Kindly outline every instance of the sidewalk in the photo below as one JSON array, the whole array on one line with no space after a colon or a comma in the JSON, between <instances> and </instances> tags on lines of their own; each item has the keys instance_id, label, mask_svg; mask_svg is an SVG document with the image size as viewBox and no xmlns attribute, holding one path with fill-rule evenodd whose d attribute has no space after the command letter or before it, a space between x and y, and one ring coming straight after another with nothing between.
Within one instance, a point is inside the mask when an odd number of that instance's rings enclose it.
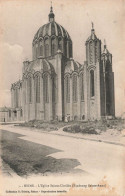
<instances>
[{"instance_id":1,"label":"sidewalk","mask_svg":"<svg viewBox=\"0 0 125 196\"><path fill-rule=\"evenodd\" d=\"M0 125L4 125L15 124L24 123L26 121L13 121L11 122L0 122Z\"/></svg>"},{"instance_id":2,"label":"sidewalk","mask_svg":"<svg viewBox=\"0 0 125 196\"><path fill-rule=\"evenodd\" d=\"M111 144L123 146L125 146L125 130L122 131L122 135L119 131L111 129L110 129L105 132L104 131L97 135L93 134L88 134L74 133L64 132L63 129L64 127L61 128L57 130L51 131L46 131L42 129L32 128L28 127L16 126L12 125L8 125L7 128L8 129L9 127L9 130L13 130L14 129L18 131L18 129L22 129L24 132L24 130L36 132L41 133L56 135L59 135L65 137L71 137L73 138L86 140L90 141L101 142ZM2 125L2 127L0 126L3 130L6 130L6 126Z\"/></svg>"}]
</instances>

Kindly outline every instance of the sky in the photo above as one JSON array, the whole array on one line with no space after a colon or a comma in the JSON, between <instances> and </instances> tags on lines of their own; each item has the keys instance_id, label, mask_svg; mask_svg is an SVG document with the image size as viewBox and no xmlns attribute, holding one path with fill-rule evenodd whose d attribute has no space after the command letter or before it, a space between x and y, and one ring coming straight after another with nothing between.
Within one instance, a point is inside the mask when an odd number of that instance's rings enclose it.
<instances>
[{"instance_id":1,"label":"sky","mask_svg":"<svg viewBox=\"0 0 125 196\"><path fill-rule=\"evenodd\" d=\"M53 0L52 2L55 15L55 21L64 27L68 32L72 40L73 44L73 58L79 62L83 64L86 59L85 54L85 42L90 35L91 31L91 23L93 21L96 35L102 42L102 50L104 43L104 39L106 39L106 43L109 51L113 56L113 68L115 80L115 98L116 116L118 116L125 112L125 54L125 22L125 0L60 0ZM10 90L11 84L18 80L22 78L22 71L23 61L28 60L32 60L32 41L36 32L40 27L48 22L48 16L50 9L51 1L43 0L1 0L0 3L0 80L0 106L11 106L11 101Z\"/></svg>"}]
</instances>

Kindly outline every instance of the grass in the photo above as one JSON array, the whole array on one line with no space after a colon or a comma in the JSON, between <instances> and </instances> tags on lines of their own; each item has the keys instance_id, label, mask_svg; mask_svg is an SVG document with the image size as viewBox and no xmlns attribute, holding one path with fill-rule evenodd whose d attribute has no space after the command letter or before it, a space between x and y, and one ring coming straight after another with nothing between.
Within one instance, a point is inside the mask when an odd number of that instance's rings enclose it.
<instances>
[{"instance_id":1,"label":"grass","mask_svg":"<svg viewBox=\"0 0 125 196\"><path fill-rule=\"evenodd\" d=\"M42 129L48 131L53 131L57 130L62 127L73 124L75 124L75 122L71 122L65 123L67 122L52 121L48 122L40 120L31 120L31 121L23 123L18 124L18 126L27 127L35 128L40 129Z\"/></svg>"},{"instance_id":2,"label":"grass","mask_svg":"<svg viewBox=\"0 0 125 196\"><path fill-rule=\"evenodd\" d=\"M78 132L85 134L99 134L99 132L107 131L109 129L118 129L116 130L120 131L124 129L125 129L125 120L121 119L105 120L104 118L103 120L96 121L98 120L92 121L86 121L88 122L82 121L77 121L67 122L63 122L53 121L47 122L39 120L34 120L27 122L19 124L19 126L28 127L37 128L40 132L40 130L49 131L53 131L57 130L62 127L64 127L62 131L74 133L80 133Z\"/></svg>"}]
</instances>

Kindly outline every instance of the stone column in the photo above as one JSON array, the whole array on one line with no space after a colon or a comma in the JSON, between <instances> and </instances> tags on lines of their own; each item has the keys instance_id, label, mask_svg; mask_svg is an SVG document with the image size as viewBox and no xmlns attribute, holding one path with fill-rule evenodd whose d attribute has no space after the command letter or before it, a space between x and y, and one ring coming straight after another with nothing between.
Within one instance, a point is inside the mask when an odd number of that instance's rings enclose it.
<instances>
[{"instance_id":1,"label":"stone column","mask_svg":"<svg viewBox=\"0 0 125 196\"><path fill-rule=\"evenodd\" d=\"M56 60L57 66L56 64L57 70L56 69L57 73L57 112L58 120L61 121L62 121L62 72L61 74L62 70L62 52L60 51L57 52Z\"/></svg>"},{"instance_id":2,"label":"stone column","mask_svg":"<svg viewBox=\"0 0 125 196\"><path fill-rule=\"evenodd\" d=\"M15 89L13 89L13 107L15 107Z\"/></svg>"},{"instance_id":3,"label":"stone column","mask_svg":"<svg viewBox=\"0 0 125 196\"><path fill-rule=\"evenodd\" d=\"M22 83L22 107L23 113L22 120L25 120L25 80L23 80Z\"/></svg>"},{"instance_id":4,"label":"stone column","mask_svg":"<svg viewBox=\"0 0 125 196\"><path fill-rule=\"evenodd\" d=\"M72 76L70 76L70 119L72 122L73 118L73 103L72 90Z\"/></svg>"},{"instance_id":5,"label":"stone column","mask_svg":"<svg viewBox=\"0 0 125 196\"><path fill-rule=\"evenodd\" d=\"M77 107L78 119L80 119L80 101L81 103L80 96L80 79L78 74L77 79Z\"/></svg>"},{"instance_id":6,"label":"stone column","mask_svg":"<svg viewBox=\"0 0 125 196\"><path fill-rule=\"evenodd\" d=\"M27 79L26 77L25 83L26 97L25 111L26 122L27 120L28 122L28 94L27 90L28 86L27 83Z\"/></svg>"},{"instance_id":7,"label":"stone column","mask_svg":"<svg viewBox=\"0 0 125 196\"><path fill-rule=\"evenodd\" d=\"M52 82L51 75L47 75L49 76L48 79L49 80L48 83L49 99L49 120L50 120L54 119L52 117Z\"/></svg>"},{"instance_id":8,"label":"stone column","mask_svg":"<svg viewBox=\"0 0 125 196\"><path fill-rule=\"evenodd\" d=\"M95 110L98 112L95 112L98 120L99 120L101 116L101 113L100 108L101 110L100 105L100 70L99 63L97 63L96 66L96 68L94 72L95 76L93 77L96 77L95 82L96 80L95 87L95 91L96 95L95 96L95 100L96 104L95 105Z\"/></svg>"},{"instance_id":9,"label":"stone column","mask_svg":"<svg viewBox=\"0 0 125 196\"><path fill-rule=\"evenodd\" d=\"M20 90L20 86L18 89L18 109L20 107L21 97Z\"/></svg>"},{"instance_id":10,"label":"stone column","mask_svg":"<svg viewBox=\"0 0 125 196\"><path fill-rule=\"evenodd\" d=\"M43 120L44 120L44 105L43 92L43 78L41 75L40 80L40 119Z\"/></svg>"},{"instance_id":11,"label":"stone column","mask_svg":"<svg viewBox=\"0 0 125 196\"><path fill-rule=\"evenodd\" d=\"M32 77L32 119L35 119L35 88L34 81L34 77Z\"/></svg>"},{"instance_id":12,"label":"stone column","mask_svg":"<svg viewBox=\"0 0 125 196\"><path fill-rule=\"evenodd\" d=\"M13 89L11 87L11 107L14 107L13 103L14 101L13 93Z\"/></svg>"},{"instance_id":13,"label":"stone column","mask_svg":"<svg viewBox=\"0 0 125 196\"><path fill-rule=\"evenodd\" d=\"M88 110L88 106L87 108L88 104L88 100L87 96L88 98L87 84L87 66L85 63L84 72L84 95L85 109L85 120L89 119L88 118L87 114Z\"/></svg>"}]
</instances>

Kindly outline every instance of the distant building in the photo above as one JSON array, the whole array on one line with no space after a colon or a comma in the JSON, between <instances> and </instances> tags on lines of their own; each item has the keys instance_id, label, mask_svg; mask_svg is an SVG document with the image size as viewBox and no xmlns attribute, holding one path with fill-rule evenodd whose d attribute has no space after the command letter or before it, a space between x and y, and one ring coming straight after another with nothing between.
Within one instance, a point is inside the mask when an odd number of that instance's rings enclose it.
<instances>
[{"instance_id":1,"label":"distant building","mask_svg":"<svg viewBox=\"0 0 125 196\"><path fill-rule=\"evenodd\" d=\"M97 38L93 25L92 26L91 34L85 43L86 51L86 60L83 65L73 59L73 49L71 37L68 33L62 26L55 22L55 16L53 12L53 8L51 6L49 17L49 22L41 27L39 29L35 35L32 44L32 54L33 58L32 61L25 61L23 64L23 72L22 79L12 84L11 88L12 110L12 118L16 120L23 120L27 121L35 119L44 120L60 120L58 121L67 120L92 120L99 119L103 117L111 117L115 116L114 87L114 74L112 70L112 54L108 50L106 44L104 44L104 49L101 51L101 40Z\"/></svg>"},{"instance_id":2,"label":"distant building","mask_svg":"<svg viewBox=\"0 0 125 196\"><path fill-rule=\"evenodd\" d=\"M11 116L11 112L10 108L5 107L1 107L0 110L0 122L6 122L11 121L11 117L10 114Z\"/></svg>"}]
</instances>

